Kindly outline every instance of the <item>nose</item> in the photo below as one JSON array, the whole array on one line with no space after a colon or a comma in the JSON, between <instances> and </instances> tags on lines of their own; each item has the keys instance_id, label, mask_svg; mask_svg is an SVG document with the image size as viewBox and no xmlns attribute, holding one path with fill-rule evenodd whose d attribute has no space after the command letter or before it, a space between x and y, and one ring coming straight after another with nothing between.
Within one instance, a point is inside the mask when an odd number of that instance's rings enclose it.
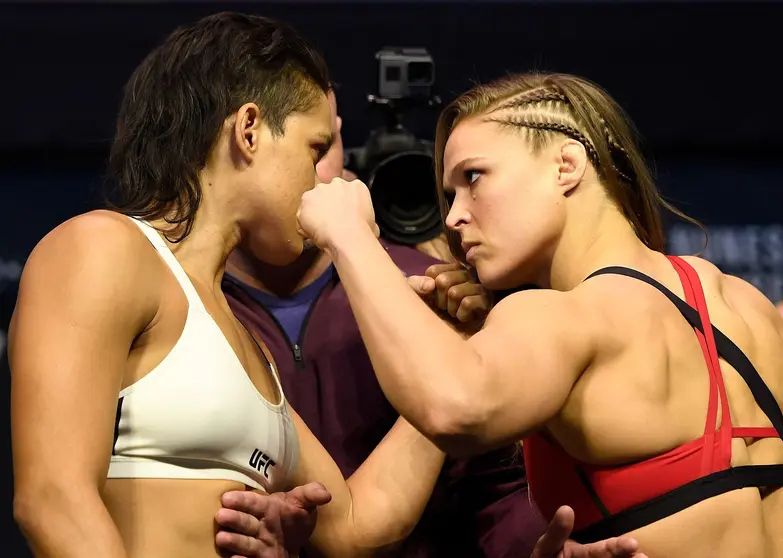
<instances>
[{"instance_id":1,"label":"nose","mask_svg":"<svg viewBox=\"0 0 783 558\"><path fill-rule=\"evenodd\" d=\"M446 225L449 229L457 231L471 221L471 216L466 205L463 200L463 196L458 192L451 206L446 219Z\"/></svg>"}]
</instances>

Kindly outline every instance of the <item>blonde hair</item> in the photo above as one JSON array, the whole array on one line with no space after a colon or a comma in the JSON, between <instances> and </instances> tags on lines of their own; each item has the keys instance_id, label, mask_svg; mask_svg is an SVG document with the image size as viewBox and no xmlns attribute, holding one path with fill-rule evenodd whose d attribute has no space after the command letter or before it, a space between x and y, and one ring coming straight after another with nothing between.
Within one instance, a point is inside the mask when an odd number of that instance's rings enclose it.
<instances>
[{"instance_id":1,"label":"blonde hair","mask_svg":"<svg viewBox=\"0 0 783 558\"><path fill-rule=\"evenodd\" d=\"M569 137L582 144L592 165L611 198L629 221L639 239L650 248L662 252L664 248L664 235L661 220L661 208L704 229L700 223L682 213L662 198L646 165L631 124L621 107L600 87L582 78L565 74L530 73L513 75L476 87L460 96L444 109L437 124L435 144L435 173L441 213L444 223L450 207L443 192L444 154L447 140L457 125L466 117L481 116L501 126L513 128L523 133L534 154L547 146L558 135ZM450 248L456 259L464 262L459 236L448 230Z\"/></svg>"}]
</instances>

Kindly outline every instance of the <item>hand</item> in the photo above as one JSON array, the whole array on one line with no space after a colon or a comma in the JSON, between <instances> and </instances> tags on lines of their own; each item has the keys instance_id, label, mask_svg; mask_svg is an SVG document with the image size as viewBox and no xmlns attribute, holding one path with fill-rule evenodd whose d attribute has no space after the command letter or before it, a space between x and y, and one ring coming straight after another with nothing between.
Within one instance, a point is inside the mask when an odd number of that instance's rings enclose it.
<instances>
[{"instance_id":1,"label":"hand","mask_svg":"<svg viewBox=\"0 0 783 558\"><path fill-rule=\"evenodd\" d=\"M445 312L463 324L474 326L476 330L480 328L491 307L491 301L489 293L486 289L473 279L469 271L458 263L431 265L426 271L424 276L412 276L408 278L409 285L427 302L437 309Z\"/></svg>"},{"instance_id":2,"label":"hand","mask_svg":"<svg viewBox=\"0 0 783 558\"><path fill-rule=\"evenodd\" d=\"M319 248L327 250L340 233L345 233L349 236L366 226L378 236L379 230L376 224L372 202L367 186L357 179L349 182L341 178L334 178L329 184L317 184L315 188L303 194L297 216L300 235L312 240Z\"/></svg>"},{"instance_id":3,"label":"hand","mask_svg":"<svg viewBox=\"0 0 783 558\"><path fill-rule=\"evenodd\" d=\"M549 524L545 533L538 541L530 558L647 558L645 554L638 552L639 543L634 539L626 536L619 537L584 545L575 542L568 538L573 530L574 524L574 512L570 507L561 506Z\"/></svg>"},{"instance_id":4,"label":"hand","mask_svg":"<svg viewBox=\"0 0 783 558\"><path fill-rule=\"evenodd\" d=\"M221 500L223 507L216 513L216 520L221 529L217 533L215 539L216 544L221 550L233 553L232 558L244 557L259 558L295 558L301 549L308 541L316 525L317 507L329 503L331 495L325 487L319 483L311 483L284 493L276 493L269 495L248 491L234 491L225 493Z\"/></svg>"}]
</instances>

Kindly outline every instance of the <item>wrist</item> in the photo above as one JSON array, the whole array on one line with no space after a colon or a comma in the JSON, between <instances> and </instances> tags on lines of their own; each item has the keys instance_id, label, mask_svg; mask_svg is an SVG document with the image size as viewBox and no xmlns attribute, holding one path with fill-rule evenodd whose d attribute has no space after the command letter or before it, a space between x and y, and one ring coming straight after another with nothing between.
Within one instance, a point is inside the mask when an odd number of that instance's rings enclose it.
<instances>
[{"instance_id":1,"label":"wrist","mask_svg":"<svg viewBox=\"0 0 783 558\"><path fill-rule=\"evenodd\" d=\"M375 241L375 235L369 225L365 223L349 223L347 222L332 229L322 248L334 262L339 254L350 251L352 246L371 237Z\"/></svg>"}]
</instances>

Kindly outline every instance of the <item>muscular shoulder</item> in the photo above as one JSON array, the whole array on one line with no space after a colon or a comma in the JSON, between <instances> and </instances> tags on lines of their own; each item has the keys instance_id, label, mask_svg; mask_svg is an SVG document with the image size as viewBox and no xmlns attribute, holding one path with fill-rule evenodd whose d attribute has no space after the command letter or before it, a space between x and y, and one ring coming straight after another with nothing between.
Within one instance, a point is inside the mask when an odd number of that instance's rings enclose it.
<instances>
[{"instance_id":1,"label":"muscular shoulder","mask_svg":"<svg viewBox=\"0 0 783 558\"><path fill-rule=\"evenodd\" d=\"M564 345L573 342L592 344L596 342L601 329L600 307L596 305L590 295L583 289L579 288L564 292L548 289L534 289L526 290L509 295L499 302L491 311L486 322L487 327L508 326L512 324L525 324L524 327L556 335Z\"/></svg>"},{"instance_id":2,"label":"muscular shoulder","mask_svg":"<svg viewBox=\"0 0 783 558\"><path fill-rule=\"evenodd\" d=\"M708 297L714 290L732 310L741 315L749 313L757 314L775 322L783 324L780 320L780 315L771 301L754 286L741 278L723 273L717 266L701 258L695 257L683 257L698 273Z\"/></svg>"},{"instance_id":3,"label":"muscular shoulder","mask_svg":"<svg viewBox=\"0 0 783 558\"><path fill-rule=\"evenodd\" d=\"M108 258L112 258L112 254L129 255L136 248L142 245L139 230L128 218L111 211L95 210L69 219L52 230L38 243L29 258L28 263L44 256L56 259L70 259L74 254L105 251Z\"/></svg>"},{"instance_id":4,"label":"muscular shoulder","mask_svg":"<svg viewBox=\"0 0 783 558\"><path fill-rule=\"evenodd\" d=\"M39 242L30 255L25 265L20 282L19 305L47 299L49 303L67 303L69 298L72 304L105 303L109 300L115 307L135 307L143 311L152 307L156 301L154 289L147 288L154 283L154 275L160 271L154 253L145 237L127 217L109 211L99 210L77 216L56 227Z\"/></svg>"}]
</instances>

